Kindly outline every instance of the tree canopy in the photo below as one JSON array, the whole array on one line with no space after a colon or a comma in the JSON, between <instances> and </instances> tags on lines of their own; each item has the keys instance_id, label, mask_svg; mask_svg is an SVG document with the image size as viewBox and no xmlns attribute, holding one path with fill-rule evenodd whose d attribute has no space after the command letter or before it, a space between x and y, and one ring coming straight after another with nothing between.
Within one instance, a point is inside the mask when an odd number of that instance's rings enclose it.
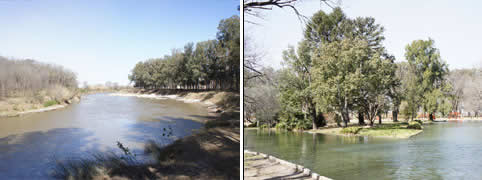
<instances>
[{"instance_id":1,"label":"tree canopy","mask_svg":"<svg viewBox=\"0 0 482 180\"><path fill-rule=\"evenodd\" d=\"M240 47L239 16L233 16L221 21L218 27L217 38L213 40L209 40L196 43L189 43L185 45L183 50L176 49L171 52L171 55L166 55L161 58L157 58L137 63L129 76L129 80L134 83L135 87L151 89L228 89L239 90L240 76L239 72L240 66L239 62L240 56Z\"/></svg>"}]
</instances>

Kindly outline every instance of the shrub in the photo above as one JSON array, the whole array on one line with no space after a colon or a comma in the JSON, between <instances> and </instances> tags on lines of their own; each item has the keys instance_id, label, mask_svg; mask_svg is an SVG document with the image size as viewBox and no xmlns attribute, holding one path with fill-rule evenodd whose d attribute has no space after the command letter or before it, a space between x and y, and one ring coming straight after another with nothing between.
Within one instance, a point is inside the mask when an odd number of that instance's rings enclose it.
<instances>
[{"instance_id":1,"label":"shrub","mask_svg":"<svg viewBox=\"0 0 482 180\"><path fill-rule=\"evenodd\" d=\"M411 123L410 121L407 127L407 129L422 129L422 125L418 122L412 121Z\"/></svg>"},{"instance_id":2,"label":"shrub","mask_svg":"<svg viewBox=\"0 0 482 180\"><path fill-rule=\"evenodd\" d=\"M421 120L414 120L414 121L419 123L421 126L423 123L423 121Z\"/></svg>"},{"instance_id":3,"label":"shrub","mask_svg":"<svg viewBox=\"0 0 482 180\"><path fill-rule=\"evenodd\" d=\"M263 128L268 128L268 125L267 124L263 124L259 127L261 128L265 129Z\"/></svg>"},{"instance_id":4,"label":"shrub","mask_svg":"<svg viewBox=\"0 0 482 180\"><path fill-rule=\"evenodd\" d=\"M277 123L275 127L277 128L275 129L287 129L287 124L283 122L278 122L280 123Z\"/></svg>"},{"instance_id":5,"label":"shrub","mask_svg":"<svg viewBox=\"0 0 482 180\"><path fill-rule=\"evenodd\" d=\"M58 102L54 100L49 100L51 101L48 101L43 104L44 106L45 107L46 107L58 104Z\"/></svg>"},{"instance_id":6,"label":"shrub","mask_svg":"<svg viewBox=\"0 0 482 180\"><path fill-rule=\"evenodd\" d=\"M341 131L341 133L346 134L356 134L363 128L359 127L345 127L347 128L343 128Z\"/></svg>"},{"instance_id":7,"label":"shrub","mask_svg":"<svg viewBox=\"0 0 482 180\"><path fill-rule=\"evenodd\" d=\"M406 122L402 122L399 124L404 125L408 125L410 123Z\"/></svg>"}]
</instances>

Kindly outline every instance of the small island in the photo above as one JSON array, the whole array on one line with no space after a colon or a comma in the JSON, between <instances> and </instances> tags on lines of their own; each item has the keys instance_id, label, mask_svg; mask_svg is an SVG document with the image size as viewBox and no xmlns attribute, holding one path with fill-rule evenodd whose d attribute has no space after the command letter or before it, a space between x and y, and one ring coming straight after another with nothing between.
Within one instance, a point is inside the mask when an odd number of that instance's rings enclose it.
<instances>
[{"instance_id":1,"label":"small island","mask_svg":"<svg viewBox=\"0 0 482 180\"><path fill-rule=\"evenodd\" d=\"M422 132L423 132L423 127L421 121L414 121L409 123L405 122L399 123L385 124L377 125L372 127L368 126L352 126L344 128L339 127L335 128L326 128L324 129L310 130L306 132L310 133L318 133L330 135L349 136L367 136L371 137L392 138L397 138L404 139L412 137Z\"/></svg>"}]
</instances>

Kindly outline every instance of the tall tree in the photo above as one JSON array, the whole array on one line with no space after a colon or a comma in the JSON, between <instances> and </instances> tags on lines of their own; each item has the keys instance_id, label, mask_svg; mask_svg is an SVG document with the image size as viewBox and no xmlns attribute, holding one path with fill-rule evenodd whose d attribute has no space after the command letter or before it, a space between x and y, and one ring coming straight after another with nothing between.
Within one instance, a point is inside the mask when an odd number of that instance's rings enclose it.
<instances>
[{"instance_id":1,"label":"tall tree","mask_svg":"<svg viewBox=\"0 0 482 180\"><path fill-rule=\"evenodd\" d=\"M424 111L429 113L429 119L434 120L434 114L438 109L439 99L443 97L443 87L445 84L445 77L448 72L447 64L441 60L439 50L434 45L434 41L431 39L426 40L416 40L406 46L405 50L406 50L405 56L408 62L410 67L413 71L415 76L412 83L413 87L408 87L419 93L413 96L422 96L414 99L420 99L421 103L422 104L414 104L416 109L420 105L421 105Z\"/></svg>"},{"instance_id":2,"label":"tall tree","mask_svg":"<svg viewBox=\"0 0 482 180\"><path fill-rule=\"evenodd\" d=\"M329 43L319 48L313 60L314 62L314 91L316 95L316 100L320 105L331 106L342 118L346 127L350 120L349 117L350 112L354 110L356 106L361 106L365 110L366 114L372 125L374 120L386 103L389 91L396 83L394 76L395 68L396 67L391 59L386 59L379 53L372 54L372 49L366 40L356 39L343 39L345 40ZM364 103L360 103L363 99Z\"/></svg>"},{"instance_id":3,"label":"tall tree","mask_svg":"<svg viewBox=\"0 0 482 180\"><path fill-rule=\"evenodd\" d=\"M319 113L317 111L315 102L313 100L313 96L310 88L312 82L311 77L311 73L312 61L309 55L310 50L308 44L307 46L307 41L301 41L299 45L298 53L295 52L294 47L289 47L287 51L286 49L283 53L284 64L287 70L283 72L284 74L280 80L280 91L282 99L283 104L295 105L291 107L284 106L284 110L293 109L292 110L297 109L303 113L305 119L311 119L312 129L317 129L319 121L317 123ZM286 101L292 101L292 100L299 101L296 103L290 103ZM321 122L321 125L324 125L324 122Z\"/></svg>"}]
</instances>

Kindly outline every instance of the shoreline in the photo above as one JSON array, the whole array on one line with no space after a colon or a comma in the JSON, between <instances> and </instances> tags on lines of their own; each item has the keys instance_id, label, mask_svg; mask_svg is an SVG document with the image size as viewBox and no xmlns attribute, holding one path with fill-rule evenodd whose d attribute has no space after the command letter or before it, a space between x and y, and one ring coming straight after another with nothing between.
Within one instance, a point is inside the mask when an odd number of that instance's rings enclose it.
<instances>
[{"instance_id":1,"label":"shoreline","mask_svg":"<svg viewBox=\"0 0 482 180\"><path fill-rule=\"evenodd\" d=\"M256 158L251 158L247 159L246 155L243 156L244 164L245 162L244 169L245 173L244 178L248 179L255 178L260 178L258 173L260 173L263 167L261 166L264 164L268 164L270 161L275 163L280 166L282 166L278 168L288 168L290 172L282 177L291 176L298 176L296 178L302 178L320 180L331 180L331 178L326 177L314 172L313 171L298 164L292 163L288 161L278 158L274 156L258 152L248 150L244 150L244 154L249 154ZM281 172L276 170L277 174L264 174L268 176L264 177L262 173L261 175L265 179L272 178L276 178L280 176ZM260 163L256 163L256 166L250 167L250 161L259 161L268 160ZM251 174L248 170L253 170L256 172L249 176ZM271 164L270 167L271 167L275 164ZM245 175L248 174L248 176Z\"/></svg>"},{"instance_id":2,"label":"shoreline","mask_svg":"<svg viewBox=\"0 0 482 180\"><path fill-rule=\"evenodd\" d=\"M363 134L343 134L338 131L341 131L342 127L328 127L330 128L325 128L314 130L293 131L290 131L290 132L299 133L320 134L333 136L352 137L369 137L380 138L401 139L408 139L417 135L423 132L423 130L419 130L411 129L415 132L406 135L384 136L365 135ZM289 132L288 130L279 129L273 128L267 129L269 128L262 128L252 127L246 128L246 127L243 129L248 130L256 130L258 129L276 131L276 132L280 131L285 132Z\"/></svg>"},{"instance_id":3,"label":"shoreline","mask_svg":"<svg viewBox=\"0 0 482 180\"><path fill-rule=\"evenodd\" d=\"M339 132L342 128L329 128L325 129L311 130L305 131L306 133L315 134L320 134L337 136L350 137L368 137L381 138L400 139L408 139L419 134L423 132L423 130L412 130L415 132L406 135L402 135L386 136L365 135L363 134L343 134ZM333 131L328 131L331 130Z\"/></svg>"},{"instance_id":4,"label":"shoreline","mask_svg":"<svg viewBox=\"0 0 482 180\"><path fill-rule=\"evenodd\" d=\"M17 117L28 114L37 113L46 112L55 110L62 109L68 106L69 105L65 105L61 104L62 105L55 105L42 108L37 109L33 109L25 111L16 112L8 113L4 113L0 114L0 118Z\"/></svg>"},{"instance_id":5,"label":"shoreline","mask_svg":"<svg viewBox=\"0 0 482 180\"><path fill-rule=\"evenodd\" d=\"M142 98L153 99L157 99L161 100L170 99L184 102L185 103L197 103L207 107L207 108L209 115L213 115L216 116L226 111L228 111L227 110L219 106L209 98L203 97L185 97L189 95L185 95L183 96L179 94L181 93L165 95L153 93L144 93L120 92L116 92L114 93L110 93L107 95L111 96L132 97ZM193 94L200 93L213 93L211 92L189 92Z\"/></svg>"},{"instance_id":6,"label":"shoreline","mask_svg":"<svg viewBox=\"0 0 482 180\"><path fill-rule=\"evenodd\" d=\"M32 109L21 111L1 112L0 113L0 118L18 117L23 115L37 113L52 111L62 109L67 107L71 104L80 102L81 96L82 95L76 95L71 98L63 100L63 103L61 103L54 105L49 106L40 108Z\"/></svg>"}]
</instances>

